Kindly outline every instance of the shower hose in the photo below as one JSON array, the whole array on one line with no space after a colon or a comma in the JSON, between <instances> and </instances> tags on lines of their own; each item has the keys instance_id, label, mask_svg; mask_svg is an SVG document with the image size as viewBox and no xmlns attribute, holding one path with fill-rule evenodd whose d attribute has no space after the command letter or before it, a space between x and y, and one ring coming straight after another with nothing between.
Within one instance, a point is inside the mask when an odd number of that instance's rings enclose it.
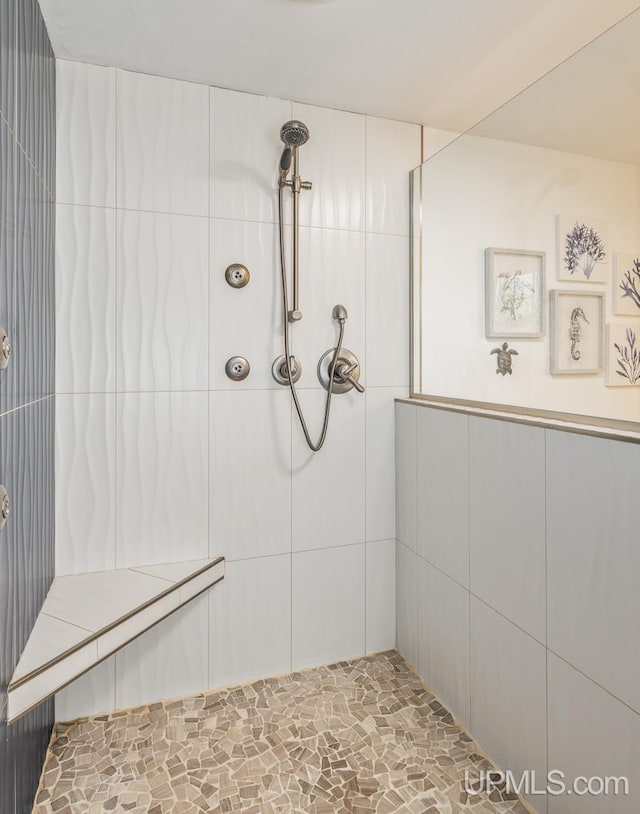
<instances>
[{"instance_id":1,"label":"shower hose","mask_svg":"<svg viewBox=\"0 0 640 814\"><path fill-rule=\"evenodd\" d=\"M313 442L306 422L293 379L292 366L293 358L290 352L290 344L288 314L289 311L285 251L283 207L284 186L280 186L278 199L279 205L279 235L284 329L285 364L289 386L298 417L307 443L310 449L315 452L320 450L325 442L328 428L334 384L334 374L342 347L344 332L344 318L339 319L340 326L338 342L334 352L329 372L329 384L326 397L323 424L320 436L317 442Z\"/></svg>"}]
</instances>

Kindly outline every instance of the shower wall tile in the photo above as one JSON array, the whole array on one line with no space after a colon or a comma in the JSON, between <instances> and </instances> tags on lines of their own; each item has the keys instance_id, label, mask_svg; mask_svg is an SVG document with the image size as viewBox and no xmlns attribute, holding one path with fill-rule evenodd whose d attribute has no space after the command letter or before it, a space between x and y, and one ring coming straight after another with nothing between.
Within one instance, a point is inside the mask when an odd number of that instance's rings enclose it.
<instances>
[{"instance_id":1,"label":"shower wall tile","mask_svg":"<svg viewBox=\"0 0 640 814\"><path fill-rule=\"evenodd\" d=\"M116 401L116 568L204 558L208 551L208 395L204 393L118 394Z\"/></svg>"},{"instance_id":2,"label":"shower wall tile","mask_svg":"<svg viewBox=\"0 0 640 814\"><path fill-rule=\"evenodd\" d=\"M16 50L15 46L16 30L16 10L17 0L4 0L0 5L0 116L4 118L11 129L14 125L15 111L15 76Z\"/></svg>"},{"instance_id":3,"label":"shower wall tile","mask_svg":"<svg viewBox=\"0 0 640 814\"><path fill-rule=\"evenodd\" d=\"M409 173L421 163L421 128L419 125L366 116L366 230L372 232L399 235L409 235L410 216L409 203Z\"/></svg>"},{"instance_id":4,"label":"shower wall tile","mask_svg":"<svg viewBox=\"0 0 640 814\"><path fill-rule=\"evenodd\" d=\"M406 404L395 404L396 437L395 442L396 504L396 517L397 537L407 546L415 552L417 543L417 407ZM410 662L415 665L415 661Z\"/></svg>"},{"instance_id":5,"label":"shower wall tile","mask_svg":"<svg viewBox=\"0 0 640 814\"><path fill-rule=\"evenodd\" d=\"M513 771L517 778L526 770L534 770L538 779L545 778L547 771L546 734L546 648L482 602L471 596L471 733L500 767ZM535 798L531 800L539 812L547 811L545 799Z\"/></svg>"},{"instance_id":6,"label":"shower wall tile","mask_svg":"<svg viewBox=\"0 0 640 814\"><path fill-rule=\"evenodd\" d=\"M430 686L458 720L467 728L470 722L470 677L469 654L470 631L469 614L469 593L454 581L418 557L418 650L417 667L419 675Z\"/></svg>"},{"instance_id":7,"label":"shower wall tile","mask_svg":"<svg viewBox=\"0 0 640 814\"><path fill-rule=\"evenodd\" d=\"M115 394L94 394L90 395L59 395L56 400L56 482L59 486L56 492L56 574L61 575L115 569Z\"/></svg>"},{"instance_id":8,"label":"shower wall tile","mask_svg":"<svg viewBox=\"0 0 640 814\"><path fill-rule=\"evenodd\" d=\"M209 212L209 89L203 85L117 70L117 205L122 208L170 213L207 216Z\"/></svg>"},{"instance_id":9,"label":"shower wall tile","mask_svg":"<svg viewBox=\"0 0 640 814\"><path fill-rule=\"evenodd\" d=\"M211 221L210 311L210 385L212 389L242 390L247 389L283 389L274 381L271 371L273 360L284 353L282 331L282 306L277 227L272 224L217 219ZM252 367L249 377L242 382L233 382L225 374L225 364L230 357L239 354L249 359ZM241 263L247 267L251 276L249 286L239 290L228 285L225 278L226 268L233 263Z\"/></svg>"},{"instance_id":10,"label":"shower wall tile","mask_svg":"<svg viewBox=\"0 0 640 814\"><path fill-rule=\"evenodd\" d=\"M465 587L469 586L469 551L468 420L467 416L442 410L429 410L417 407L417 549L419 554L450 577Z\"/></svg>"},{"instance_id":11,"label":"shower wall tile","mask_svg":"<svg viewBox=\"0 0 640 814\"><path fill-rule=\"evenodd\" d=\"M48 293L53 293L53 287L49 285L49 276L53 274L53 267L47 268L47 254L45 220L45 208L49 206L43 185L31 164L22 151L18 149L15 168L16 200L15 264L16 278L21 283L16 290L15 313L15 332L12 344L12 361L16 385L14 399L18 405L34 401L50 392L48 360L53 348L53 340L47 346L46 341L53 322L47 310Z\"/></svg>"},{"instance_id":12,"label":"shower wall tile","mask_svg":"<svg viewBox=\"0 0 640 814\"><path fill-rule=\"evenodd\" d=\"M53 465L53 451L48 442L53 439L54 399L48 398L15 411L15 422L9 431L13 436L10 457L7 464L9 473L5 484L11 499L11 523L13 542L7 541L13 553L11 578L14 598L13 616L16 657L22 652L47 593L54 574Z\"/></svg>"},{"instance_id":13,"label":"shower wall tile","mask_svg":"<svg viewBox=\"0 0 640 814\"><path fill-rule=\"evenodd\" d=\"M229 560L288 553L291 548L291 413L289 393L285 389L278 391L213 392L210 396L210 485L211 533L209 548L211 554L223 554Z\"/></svg>"},{"instance_id":14,"label":"shower wall tile","mask_svg":"<svg viewBox=\"0 0 640 814\"><path fill-rule=\"evenodd\" d=\"M293 407L292 478L292 519L293 551L299 551L360 543L365 541L365 429L366 401L356 390L333 399L331 410L332 424L321 453L313 453L308 448ZM299 397L314 443L320 434L326 395L324 389L300 391Z\"/></svg>"},{"instance_id":15,"label":"shower wall tile","mask_svg":"<svg viewBox=\"0 0 640 814\"><path fill-rule=\"evenodd\" d=\"M359 656L365 653L365 545L357 545L293 554L292 577L292 661L294 670L306 667Z\"/></svg>"},{"instance_id":16,"label":"shower wall tile","mask_svg":"<svg viewBox=\"0 0 640 814\"><path fill-rule=\"evenodd\" d=\"M640 571L637 516L637 485L640 478L640 461L637 447L632 444L551 431L547 434L548 644L552 650L640 713L640 649L637 645L640 622L640 596L637 586L637 576Z\"/></svg>"},{"instance_id":17,"label":"shower wall tile","mask_svg":"<svg viewBox=\"0 0 640 814\"><path fill-rule=\"evenodd\" d=\"M114 392L115 388L116 331L115 324L116 246L116 218L114 210L97 207L58 205L56 211L56 386L58 393Z\"/></svg>"},{"instance_id":18,"label":"shower wall tile","mask_svg":"<svg viewBox=\"0 0 640 814\"><path fill-rule=\"evenodd\" d=\"M208 262L209 247L208 224L206 219L150 213L118 212L117 293L117 387L119 391L206 390L208 385Z\"/></svg>"},{"instance_id":19,"label":"shower wall tile","mask_svg":"<svg viewBox=\"0 0 640 814\"><path fill-rule=\"evenodd\" d=\"M397 648L411 665L417 669L418 663L418 593L418 558L415 552L398 540L396 544L396 636Z\"/></svg>"},{"instance_id":20,"label":"shower wall tile","mask_svg":"<svg viewBox=\"0 0 640 814\"><path fill-rule=\"evenodd\" d=\"M227 563L224 580L210 593L210 621L209 686L215 687L249 681L263 676L283 674L291 670L291 554Z\"/></svg>"},{"instance_id":21,"label":"shower wall tile","mask_svg":"<svg viewBox=\"0 0 640 814\"><path fill-rule=\"evenodd\" d=\"M228 562L228 580L209 596L206 686L291 668L291 596L303 611L292 632L297 664L327 661L395 644L395 535L393 398L406 394L407 282L395 273L408 255L402 238L365 238L367 204L391 217L390 189L399 201L406 174L394 181L395 159L405 150L406 130L372 122L381 132L372 161L383 161L383 168L368 167L373 186L366 196L366 117L101 67L58 63L59 141L58 315L59 471L58 519L60 573L225 554ZM316 377L317 358L336 344L339 327L330 315L338 302L349 310L344 345L359 357L367 393L335 397L326 447L317 455L308 452L288 390L273 382L270 366L283 349L277 213L277 164L281 153L280 126L297 115L310 127L311 141L300 153L302 174L315 188L301 197L301 322L293 328L294 350L304 365L300 390L313 436L320 434L325 394ZM126 668L86 683L75 706L72 687L60 694L59 707L67 718L137 697L142 679ZM223 372L226 360L237 353L249 358L252 370L245 383L232 383ZM224 270L233 262L245 263L251 272L251 284L240 292L226 285ZM326 596L335 594L335 564L339 564L338 601L326 619ZM415 453L413 449L413 531L410 544L415 548ZM175 688L187 693L192 685L176 675ZM290 238L290 196L286 196L285 219ZM292 583L291 552L299 564ZM412 606L417 615L415 568ZM310 638L303 636L305 619L310 620ZM380 342L375 336L394 322ZM264 648L277 635L277 647Z\"/></svg>"},{"instance_id":22,"label":"shower wall tile","mask_svg":"<svg viewBox=\"0 0 640 814\"><path fill-rule=\"evenodd\" d=\"M301 152L301 175L303 180L312 180L313 190L304 193L300 221L303 225L362 231L365 227L365 116L303 104L293 103L293 117L301 120L308 126L311 136L308 143Z\"/></svg>"},{"instance_id":23,"label":"shower wall tile","mask_svg":"<svg viewBox=\"0 0 640 814\"><path fill-rule=\"evenodd\" d=\"M218 88L211 88L211 216L252 221L277 222L277 198L278 166L283 147L280 137L280 126L292 117L292 103L288 101Z\"/></svg>"},{"instance_id":24,"label":"shower wall tile","mask_svg":"<svg viewBox=\"0 0 640 814\"><path fill-rule=\"evenodd\" d=\"M409 241L406 237L372 234L366 235L366 336L367 380L369 386L400 386L409 387L409 298Z\"/></svg>"},{"instance_id":25,"label":"shower wall tile","mask_svg":"<svg viewBox=\"0 0 640 814\"><path fill-rule=\"evenodd\" d=\"M315 363L324 352L335 347L338 339L338 323L331 318L335 304L343 304L350 315L345 324L345 338L342 346L354 352L362 366L361 376L363 385L368 383L365 337L365 236L356 232L302 228L300 232L300 268L305 270L300 279L300 306L304 318L293 327L295 339L295 353L302 360L311 360L304 367L298 387L319 387Z\"/></svg>"},{"instance_id":26,"label":"shower wall tile","mask_svg":"<svg viewBox=\"0 0 640 814\"><path fill-rule=\"evenodd\" d=\"M99 664L56 694L55 699L55 717L57 721L67 721L77 718L96 714L115 709L115 655Z\"/></svg>"},{"instance_id":27,"label":"shower wall tile","mask_svg":"<svg viewBox=\"0 0 640 814\"><path fill-rule=\"evenodd\" d=\"M368 387L365 394L366 406L366 540L371 541L396 539L395 471L395 408L394 399L405 396L407 392L401 389Z\"/></svg>"},{"instance_id":28,"label":"shower wall tile","mask_svg":"<svg viewBox=\"0 0 640 814\"><path fill-rule=\"evenodd\" d=\"M39 176L53 194L54 190L50 180L52 173L48 164L55 161L54 138L55 78L55 64L45 25L37 0L22 0L16 7L16 39L15 94L16 101L14 133Z\"/></svg>"},{"instance_id":29,"label":"shower wall tile","mask_svg":"<svg viewBox=\"0 0 640 814\"><path fill-rule=\"evenodd\" d=\"M475 417L469 417L470 538L470 575L472 592L542 643L546 640L545 507L545 431L539 428Z\"/></svg>"},{"instance_id":30,"label":"shower wall tile","mask_svg":"<svg viewBox=\"0 0 640 814\"><path fill-rule=\"evenodd\" d=\"M587 795L579 798L578 805L575 796L562 795L549 797L549 814L602 814L607 811L616 814L636 814L640 809L640 765L637 759L637 745L640 740L640 716L621 703L578 671L553 654L549 652L548 675L549 701L549 767L564 772L566 784L572 784L576 777L627 777L629 784L628 796L608 797Z\"/></svg>"},{"instance_id":31,"label":"shower wall tile","mask_svg":"<svg viewBox=\"0 0 640 814\"><path fill-rule=\"evenodd\" d=\"M16 218L15 205L15 169L18 148L10 131L4 120L0 119L0 165L2 169L2 184L0 184L0 327L4 328L11 341L15 341L16 329L15 301L16 297L15 256ZM16 367L12 363L0 373L0 415L17 405L17 396Z\"/></svg>"},{"instance_id":32,"label":"shower wall tile","mask_svg":"<svg viewBox=\"0 0 640 814\"><path fill-rule=\"evenodd\" d=\"M396 549L396 539L390 539L366 543L366 653L373 653L396 648L396 571L395 567Z\"/></svg>"},{"instance_id":33,"label":"shower wall tile","mask_svg":"<svg viewBox=\"0 0 640 814\"><path fill-rule=\"evenodd\" d=\"M49 699L10 726L11 748L14 752L15 788L15 812L31 812L35 794L39 781L51 734L51 724L54 713L54 704L53 699Z\"/></svg>"},{"instance_id":34,"label":"shower wall tile","mask_svg":"<svg viewBox=\"0 0 640 814\"><path fill-rule=\"evenodd\" d=\"M116 653L116 708L125 708L159 700L194 694L202 691L208 684L208 595L204 594L180 609Z\"/></svg>"},{"instance_id":35,"label":"shower wall tile","mask_svg":"<svg viewBox=\"0 0 640 814\"><path fill-rule=\"evenodd\" d=\"M116 203L116 69L60 60L56 61L57 116L57 184L56 195L58 203L113 207Z\"/></svg>"}]
</instances>

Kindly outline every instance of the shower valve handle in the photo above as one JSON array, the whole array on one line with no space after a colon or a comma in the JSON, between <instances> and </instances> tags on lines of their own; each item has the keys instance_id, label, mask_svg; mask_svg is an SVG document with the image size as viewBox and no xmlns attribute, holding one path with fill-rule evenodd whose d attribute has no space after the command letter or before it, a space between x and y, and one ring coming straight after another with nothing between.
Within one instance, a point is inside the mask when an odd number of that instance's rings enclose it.
<instances>
[{"instance_id":1,"label":"shower valve handle","mask_svg":"<svg viewBox=\"0 0 640 814\"><path fill-rule=\"evenodd\" d=\"M346 363L337 368L334 375L342 382L348 382L360 393L364 393L365 391L364 387L351 375L353 372L359 365L355 363L350 364Z\"/></svg>"}]
</instances>

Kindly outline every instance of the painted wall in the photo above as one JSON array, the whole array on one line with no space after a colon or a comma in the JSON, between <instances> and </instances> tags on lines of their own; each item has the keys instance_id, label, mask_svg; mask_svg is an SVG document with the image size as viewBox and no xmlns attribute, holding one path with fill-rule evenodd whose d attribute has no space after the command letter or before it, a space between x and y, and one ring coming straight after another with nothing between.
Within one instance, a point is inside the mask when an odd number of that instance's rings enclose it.
<instances>
[{"instance_id":1,"label":"painted wall","mask_svg":"<svg viewBox=\"0 0 640 814\"><path fill-rule=\"evenodd\" d=\"M58 718L168 697L388 648L395 644L394 557L394 398L408 393L408 171L420 161L420 132L417 126L112 69L58 61L57 394L56 573L63 574L223 554L227 559L226 581L57 695ZM302 175L315 185L301 200L301 322L294 330L295 349L304 366L300 394L314 432L319 432L324 395L314 375L318 358L337 340L331 309L339 301L349 309L344 345L360 356L366 393L335 397L327 446L316 456L308 453L287 392L271 379L271 364L282 351L277 232L276 170L281 150L279 127L293 115L308 123L312 137L301 153ZM233 354L247 355L253 370L241 385L225 378L224 363ZM253 277L247 289L233 290L224 281L224 271L232 261L247 264Z\"/></svg>"},{"instance_id":2,"label":"painted wall","mask_svg":"<svg viewBox=\"0 0 640 814\"><path fill-rule=\"evenodd\" d=\"M556 214L601 217L609 223L609 252L637 252L640 222L640 170L635 166L474 136L463 136L430 159L423 167L423 204L422 391L429 394L624 419L637 420L640 409L640 390L636 388L605 388L603 376L549 376L549 325L547 304L547 336L541 340L514 340L509 343L519 351L512 377L497 376L491 350L500 343L485 338L484 248L489 247L527 249L547 252L547 288L606 292L608 321L620 320L611 311L611 286L556 281ZM435 132L428 142L433 150L446 142L446 134Z\"/></svg>"},{"instance_id":3,"label":"painted wall","mask_svg":"<svg viewBox=\"0 0 640 814\"><path fill-rule=\"evenodd\" d=\"M12 507L7 524L0 534L0 810L5 814L27 814L31 809L53 720L53 702L46 703L8 728L6 724L6 688L52 580L54 569L54 471L54 318L55 62L37 0L2 0L0 7L0 324L7 332L13 346L9 367L0 372L0 482L7 487Z\"/></svg>"},{"instance_id":4,"label":"painted wall","mask_svg":"<svg viewBox=\"0 0 640 814\"><path fill-rule=\"evenodd\" d=\"M633 814L640 806L640 771L637 758L640 729L640 651L637 647L640 605L636 582L640 559L637 538L635 485L640 473L640 449L638 445L407 404L396 405L398 543L397 548L398 648L502 769L535 770L541 787L548 770L564 770L569 783L577 776L626 776L629 780L629 797L548 796L531 798L536 810L553 814Z\"/></svg>"}]
</instances>

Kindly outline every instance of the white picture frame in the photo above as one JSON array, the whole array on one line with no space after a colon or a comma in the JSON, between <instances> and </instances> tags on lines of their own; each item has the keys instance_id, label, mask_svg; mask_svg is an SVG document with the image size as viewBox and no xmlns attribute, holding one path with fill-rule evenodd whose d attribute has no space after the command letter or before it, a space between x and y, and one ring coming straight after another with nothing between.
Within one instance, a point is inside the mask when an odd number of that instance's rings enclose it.
<instances>
[{"instance_id":1,"label":"white picture frame","mask_svg":"<svg viewBox=\"0 0 640 814\"><path fill-rule=\"evenodd\" d=\"M604 355L605 293L586 291L582 289L568 290L553 289L550 293L550 375L593 375L602 373L604 368Z\"/></svg>"},{"instance_id":2,"label":"white picture frame","mask_svg":"<svg viewBox=\"0 0 640 814\"><path fill-rule=\"evenodd\" d=\"M635 254L627 253L616 253L613 258L612 293L612 312L616 315L623 316L640 317L640 252Z\"/></svg>"},{"instance_id":3,"label":"white picture frame","mask_svg":"<svg viewBox=\"0 0 640 814\"><path fill-rule=\"evenodd\" d=\"M542 338L545 333L545 314L544 303L546 252L514 249L505 249L489 247L485 249L485 336L489 339L514 338Z\"/></svg>"},{"instance_id":4,"label":"white picture frame","mask_svg":"<svg viewBox=\"0 0 640 814\"><path fill-rule=\"evenodd\" d=\"M640 387L640 322L627 320L608 324L606 331L606 367L605 386L610 387Z\"/></svg>"},{"instance_id":5,"label":"white picture frame","mask_svg":"<svg viewBox=\"0 0 640 814\"><path fill-rule=\"evenodd\" d=\"M566 282L597 283L601 284L608 282L610 274L610 254L608 242L608 224L605 220L592 217L569 215L556 215L557 237L557 279Z\"/></svg>"}]
</instances>

